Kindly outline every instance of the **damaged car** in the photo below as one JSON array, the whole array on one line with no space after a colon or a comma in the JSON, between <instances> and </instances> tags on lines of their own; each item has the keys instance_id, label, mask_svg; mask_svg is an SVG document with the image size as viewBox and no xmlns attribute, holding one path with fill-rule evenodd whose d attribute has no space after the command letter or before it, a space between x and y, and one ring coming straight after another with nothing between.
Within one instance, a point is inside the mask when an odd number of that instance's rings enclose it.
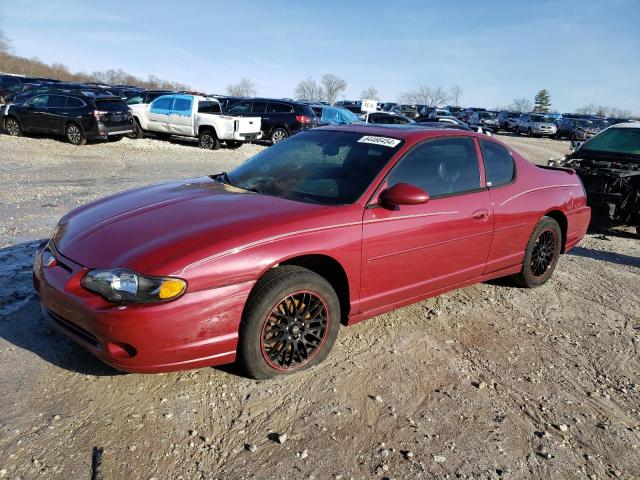
<instances>
[{"instance_id":1,"label":"damaged car","mask_svg":"<svg viewBox=\"0 0 640 480\"><path fill-rule=\"evenodd\" d=\"M574 169L583 182L587 194L588 204L592 209L592 220L601 226L611 226L622 225L635 227L640 236L640 122L618 124L608 128L585 143L577 143L573 152L560 161L550 161L549 165L568 167Z\"/></svg>"}]
</instances>

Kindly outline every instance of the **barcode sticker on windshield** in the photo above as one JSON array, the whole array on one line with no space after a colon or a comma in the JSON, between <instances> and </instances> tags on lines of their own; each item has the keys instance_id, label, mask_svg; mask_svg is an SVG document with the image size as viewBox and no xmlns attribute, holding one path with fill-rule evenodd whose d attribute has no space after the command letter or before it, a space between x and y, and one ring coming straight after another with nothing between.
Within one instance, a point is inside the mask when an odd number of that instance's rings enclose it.
<instances>
[{"instance_id":1,"label":"barcode sticker on windshield","mask_svg":"<svg viewBox=\"0 0 640 480\"><path fill-rule=\"evenodd\" d=\"M364 143L380 145L386 146L392 148L396 147L402 141L397 139L385 137L375 136L364 136L358 140L358 143Z\"/></svg>"}]
</instances>

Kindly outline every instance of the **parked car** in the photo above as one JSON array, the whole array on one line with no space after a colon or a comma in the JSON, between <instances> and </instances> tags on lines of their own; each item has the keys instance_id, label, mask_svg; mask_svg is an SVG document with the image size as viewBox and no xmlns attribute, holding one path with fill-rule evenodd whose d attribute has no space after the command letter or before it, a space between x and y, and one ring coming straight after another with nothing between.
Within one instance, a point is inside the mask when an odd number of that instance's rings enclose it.
<instances>
[{"instance_id":1,"label":"parked car","mask_svg":"<svg viewBox=\"0 0 640 480\"><path fill-rule=\"evenodd\" d=\"M517 121L521 114L520 112L510 111L502 111L498 113L497 119L498 125L498 129L500 129L508 131L512 131L517 125Z\"/></svg>"},{"instance_id":2,"label":"parked car","mask_svg":"<svg viewBox=\"0 0 640 480\"><path fill-rule=\"evenodd\" d=\"M401 104L393 109L392 112L414 119L420 116L414 105L405 104Z\"/></svg>"},{"instance_id":3,"label":"parked car","mask_svg":"<svg viewBox=\"0 0 640 480\"><path fill-rule=\"evenodd\" d=\"M503 143L472 132L414 127L347 126L312 129L264 150L230 172L150 186L92 202L65 215L42 250L35 255L34 282L45 316L53 326L102 360L122 371L152 373L237 362L247 376L268 378L300 371L324 361L335 342L341 323L349 325L453 289L506 276L525 288L542 285L551 277L561 253L569 251L585 235L590 215L581 183L572 171L535 166Z\"/></svg>"},{"instance_id":4,"label":"parked car","mask_svg":"<svg viewBox=\"0 0 640 480\"><path fill-rule=\"evenodd\" d=\"M486 108L474 107L469 107L463 111L458 117L459 118L463 121L469 123L472 115L476 112L481 111L486 111Z\"/></svg>"},{"instance_id":5,"label":"parked car","mask_svg":"<svg viewBox=\"0 0 640 480\"><path fill-rule=\"evenodd\" d=\"M526 113L519 117L515 132L516 134L524 133L528 136L555 136L557 131L556 125L544 114L530 113Z\"/></svg>"},{"instance_id":6,"label":"parked car","mask_svg":"<svg viewBox=\"0 0 640 480\"><path fill-rule=\"evenodd\" d=\"M600 132L599 126L591 120L584 119L563 117L557 127L556 134L557 139L568 138L575 141L584 141L596 135Z\"/></svg>"},{"instance_id":7,"label":"parked car","mask_svg":"<svg viewBox=\"0 0 640 480\"><path fill-rule=\"evenodd\" d=\"M362 120L354 113L344 108L319 104L312 104L311 107L318 118L320 126L331 125L342 125L362 123Z\"/></svg>"},{"instance_id":8,"label":"parked car","mask_svg":"<svg viewBox=\"0 0 640 480\"><path fill-rule=\"evenodd\" d=\"M394 108L398 106L398 104L394 102L386 102L382 104L382 111L389 112L387 111L392 111Z\"/></svg>"},{"instance_id":9,"label":"parked car","mask_svg":"<svg viewBox=\"0 0 640 480\"><path fill-rule=\"evenodd\" d=\"M424 126L422 127L453 129L467 131L477 131L462 122L458 123L454 123L446 121L441 120L426 121L422 122L420 121L416 121L415 125Z\"/></svg>"},{"instance_id":10,"label":"parked car","mask_svg":"<svg viewBox=\"0 0 640 480\"><path fill-rule=\"evenodd\" d=\"M452 116L456 116L456 117L466 109L462 108L464 107L454 106L449 105L445 107L451 114Z\"/></svg>"},{"instance_id":11,"label":"parked car","mask_svg":"<svg viewBox=\"0 0 640 480\"><path fill-rule=\"evenodd\" d=\"M560 162L549 162L553 165L560 165L574 169L584 185L587 195L587 201L592 210L595 222L601 226L626 225L636 227L636 232L640 237L640 123L621 123L612 126L580 145Z\"/></svg>"},{"instance_id":12,"label":"parked car","mask_svg":"<svg viewBox=\"0 0 640 480\"><path fill-rule=\"evenodd\" d=\"M488 111L475 111L469 118L469 125L477 125L483 128L483 129L487 128L493 131L497 132L499 128L498 123L497 115L495 113Z\"/></svg>"},{"instance_id":13,"label":"parked car","mask_svg":"<svg viewBox=\"0 0 640 480\"><path fill-rule=\"evenodd\" d=\"M9 95L13 95L16 91L20 89L22 84L28 82L27 78L15 75L6 75L2 74L0 77L0 105L7 103L6 98Z\"/></svg>"},{"instance_id":14,"label":"parked car","mask_svg":"<svg viewBox=\"0 0 640 480\"><path fill-rule=\"evenodd\" d=\"M242 100L228 108L225 113L236 116L261 116L262 138L266 139L275 144L299 132L318 126L319 120L310 105L291 100L260 98Z\"/></svg>"},{"instance_id":15,"label":"parked car","mask_svg":"<svg viewBox=\"0 0 640 480\"><path fill-rule=\"evenodd\" d=\"M120 98L111 96L89 96L77 93L50 93L38 95L21 104L7 105L3 112L2 119L3 127L9 135L19 136L25 133L35 132L64 135L69 142L74 145L84 145L87 140L96 139L120 140L123 136L133 131L133 121L130 110Z\"/></svg>"},{"instance_id":16,"label":"parked car","mask_svg":"<svg viewBox=\"0 0 640 480\"><path fill-rule=\"evenodd\" d=\"M132 95L126 101L128 105L149 104L154 100L160 96L179 92L172 90L143 90Z\"/></svg>"},{"instance_id":17,"label":"parked car","mask_svg":"<svg viewBox=\"0 0 640 480\"><path fill-rule=\"evenodd\" d=\"M446 109L436 108L430 112L429 115L430 118L445 117L451 117L452 115L450 111Z\"/></svg>"},{"instance_id":18,"label":"parked car","mask_svg":"<svg viewBox=\"0 0 640 480\"><path fill-rule=\"evenodd\" d=\"M403 115L391 112L375 112L369 114L368 119L368 123L375 124L387 124L385 125L394 124L406 124L415 123L415 120L412 119Z\"/></svg>"},{"instance_id":19,"label":"parked car","mask_svg":"<svg viewBox=\"0 0 640 480\"><path fill-rule=\"evenodd\" d=\"M220 148L220 142L224 141L228 148L237 148L247 141L257 140L261 138L261 120L259 116L244 117L240 116L221 115L221 107L217 99L185 94L171 94L159 96L149 104L134 104L130 106L135 122L135 132L137 138L142 138L145 132L152 132L161 138L168 138L173 135L198 138L198 143L201 148L214 150Z\"/></svg>"}]
</instances>

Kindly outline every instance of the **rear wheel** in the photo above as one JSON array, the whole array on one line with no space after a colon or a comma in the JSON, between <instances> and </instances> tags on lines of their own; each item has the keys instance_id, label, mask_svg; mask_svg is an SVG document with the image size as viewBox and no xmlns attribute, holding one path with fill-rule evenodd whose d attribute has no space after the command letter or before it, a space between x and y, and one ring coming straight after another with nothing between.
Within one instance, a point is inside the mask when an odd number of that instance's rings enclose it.
<instances>
[{"instance_id":1,"label":"rear wheel","mask_svg":"<svg viewBox=\"0 0 640 480\"><path fill-rule=\"evenodd\" d=\"M226 144L227 148L232 149L236 149L242 146L243 144L243 142L239 141L226 141Z\"/></svg>"},{"instance_id":2,"label":"rear wheel","mask_svg":"<svg viewBox=\"0 0 640 480\"><path fill-rule=\"evenodd\" d=\"M270 378L299 371L320 363L328 356L338 334L340 319L340 305L336 292L324 278L314 272L298 266L283 266L268 271L257 285L247 301L240 328L240 339L238 349L238 363L249 376L257 379Z\"/></svg>"},{"instance_id":3,"label":"rear wheel","mask_svg":"<svg viewBox=\"0 0 640 480\"><path fill-rule=\"evenodd\" d=\"M5 129L10 136L22 136L22 129L20 124L18 120L13 117L8 117L5 121Z\"/></svg>"},{"instance_id":4,"label":"rear wheel","mask_svg":"<svg viewBox=\"0 0 640 480\"><path fill-rule=\"evenodd\" d=\"M276 144L288 138L289 134L288 133L285 129L281 128L276 128L271 134L271 140L272 144Z\"/></svg>"},{"instance_id":5,"label":"rear wheel","mask_svg":"<svg viewBox=\"0 0 640 480\"><path fill-rule=\"evenodd\" d=\"M520 273L514 277L516 283L523 287L532 288L544 284L551 276L555 268L560 255L561 249L562 235L560 227L556 220L545 216L539 222L533 232L526 247L525 254L522 265L522 269Z\"/></svg>"},{"instance_id":6,"label":"rear wheel","mask_svg":"<svg viewBox=\"0 0 640 480\"><path fill-rule=\"evenodd\" d=\"M204 149L215 150L220 149L220 142L214 132L208 129L201 131L199 135L199 147Z\"/></svg>"},{"instance_id":7,"label":"rear wheel","mask_svg":"<svg viewBox=\"0 0 640 480\"><path fill-rule=\"evenodd\" d=\"M70 123L66 129L66 138L72 145L79 146L86 144L86 138L80 126L75 123Z\"/></svg>"}]
</instances>

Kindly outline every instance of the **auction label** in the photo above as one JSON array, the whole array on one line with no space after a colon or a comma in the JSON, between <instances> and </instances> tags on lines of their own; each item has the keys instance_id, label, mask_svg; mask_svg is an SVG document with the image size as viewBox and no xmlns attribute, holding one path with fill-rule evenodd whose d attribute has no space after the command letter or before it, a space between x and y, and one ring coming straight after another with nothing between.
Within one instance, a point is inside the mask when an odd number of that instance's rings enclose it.
<instances>
[{"instance_id":1,"label":"auction label","mask_svg":"<svg viewBox=\"0 0 640 480\"><path fill-rule=\"evenodd\" d=\"M397 139L385 137L375 136L364 136L358 140L358 143L364 143L380 145L386 146L392 148L396 147L402 141Z\"/></svg>"}]
</instances>

